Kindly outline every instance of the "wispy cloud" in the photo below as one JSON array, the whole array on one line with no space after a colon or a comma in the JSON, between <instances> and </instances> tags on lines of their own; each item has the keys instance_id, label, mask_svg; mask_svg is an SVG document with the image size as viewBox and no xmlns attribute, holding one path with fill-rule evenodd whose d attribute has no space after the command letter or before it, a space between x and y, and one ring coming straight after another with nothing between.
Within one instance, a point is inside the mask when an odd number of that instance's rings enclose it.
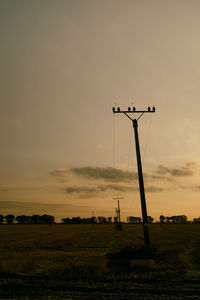
<instances>
[{"instance_id":1,"label":"wispy cloud","mask_svg":"<svg viewBox=\"0 0 200 300\"><path fill-rule=\"evenodd\" d=\"M58 169L54 171L50 172L50 175L58 177L66 177L66 175L70 172L68 170L64 168L59 168L61 169Z\"/></svg>"},{"instance_id":2,"label":"wispy cloud","mask_svg":"<svg viewBox=\"0 0 200 300\"><path fill-rule=\"evenodd\" d=\"M182 167L178 168L170 168L163 165L159 165L156 171L157 174L162 175L169 175L173 177L179 177L192 176L194 172L193 171L193 164L187 164Z\"/></svg>"},{"instance_id":3,"label":"wispy cloud","mask_svg":"<svg viewBox=\"0 0 200 300\"><path fill-rule=\"evenodd\" d=\"M137 173L124 170L118 169L111 167L104 168L96 167L83 167L81 168L74 168L70 169L70 171L77 175L90 179L93 179L100 180L100 179L112 182L118 182L136 180L137 178Z\"/></svg>"},{"instance_id":4,"label":"wispy cloud","mask_svg":"<svg viewBox=\"0 0 200 300\"><path fill-rule=\"evenodd\" d=\"M146 192L154 192L152 193L158 192L162 192L166 190L167 189L165 189L161 187L153 186L149 186L145 188Z\"/></svg>"},{"instance_id":5,"label":"wispy cloud","mask_svg":"<svg viewBox=\"0 0 200 300\"><path fill-rule=\"evenodd\" d=\"M82 197L97 197L99 194L104 193L111 191L117 191L123 193L138 191L138 176L137 172L114 168L112 167L90 167L86 167L76 168L72 168L68 170L63 168L62 169L58 169L51 173L51 175L61 178L71 175L73 179L71 182L77 181L74 186L69 180L69 185L64 189L65 193L70 195L74 194L75 196ZM170 182L174 182L175 178L193 176L195 163L187 163L182 166L173 168L164 165L160 165L155 169L144 174L146 182L145 188L146 192L153 193L160 193L165 191L169 189L169 185L167 187L165 182L163 186L160 184L164 179ZM83 185L82 179L87 179L87 183Z\"/></svg>"},{"instance_id":6,"label":"wispy cloud","mask_svg":"<svg viewBox=\"0 0 200 300\"><path fill-rule=\"evenodd\" d=\"M74 186L68 187L65 189L65 193L70 194L76 194L81 196L82 197L83 195L92 196L97 196L97 194L109 191L116 191L124 193L125 192L131 192L140 190L135 186L120 185L118 184L105 184L105 185L85 186ZM150 186L146 188L147 193L148 192L160 192L164 191L164 189L160 187L152 186Z\"/></svg>"},{"instance_id":7,"label":"wispy cloud","mask_svg":"<svg viewBox=\"0 0 200 300\"><path fill-rule=\"evenodd\" d=\"M102 185L86 186L74 186L68 187L65 189L65 193L72 194L72 193L83 194L92 194L92 195L100 193L115 190L113 191L126 192L131 191L138 190L138 188L130 186L114 184L104 184L106 185L100 184Z\"/></svg>"},{"instance_id":8,"label":"wispy cloud","mask_svg":"<svg viewBox=\"0 0 200 300\"><path fill-rule=\"evenodd\" d=\"M17 201L0 201L0 205L1 209L32 209L40 211L41 209L44 210L48 210L54 209L73 208L77 206L75 204L63 203L43 203L39 202Z\"/></svg>"}]
</instances>

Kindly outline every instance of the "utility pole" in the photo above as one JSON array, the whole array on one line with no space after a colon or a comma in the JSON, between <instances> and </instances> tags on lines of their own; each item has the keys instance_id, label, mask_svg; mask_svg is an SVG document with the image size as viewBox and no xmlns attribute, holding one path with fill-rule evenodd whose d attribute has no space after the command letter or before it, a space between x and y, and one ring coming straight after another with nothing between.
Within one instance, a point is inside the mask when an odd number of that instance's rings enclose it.
<instances>
[{"instance_id":1,"label":"utility pole","mask_svg":"<svg viewBox=\"0 0 200 300\"><path fill-rule=\"evenodd\" d=\"M121 222L120 209L120 205L119 201L122 199L125 199L122 197L113 197L114 200L117 200L118 207L116 208L117 220L118 223L116 227L118 230L121 230L122 226L121 228Z\"/></svg>"},{"instance_id":2,"label":"utility pole","mask_svg":"<svg viewBox=\"0 0 200 300\"><path fill-rule=\"evenodd\" d=\"M132 121L134 130L135 137L136 155L137 159L138 175L140 192L141 204L142 214L143 224L144 240L146 249L150 246L149 231L147 216L147 212L145 194L144 183L143 179L142 164L141 160L140 149L138 131L138 120L141 118L144 113L155 113L155 109L154 105L153 108L148 107L148 110L141 111L137 111L135 107L133 107L132 111L130 107L129 106L127 111L120 110L119 106L116 110L114 106L113 109L113 113L122 113L125 115ZM138 119L132 119L129 115L129 114L133 114L131 113L139 113L140 115Z\"/></svg>"}]
</instances>

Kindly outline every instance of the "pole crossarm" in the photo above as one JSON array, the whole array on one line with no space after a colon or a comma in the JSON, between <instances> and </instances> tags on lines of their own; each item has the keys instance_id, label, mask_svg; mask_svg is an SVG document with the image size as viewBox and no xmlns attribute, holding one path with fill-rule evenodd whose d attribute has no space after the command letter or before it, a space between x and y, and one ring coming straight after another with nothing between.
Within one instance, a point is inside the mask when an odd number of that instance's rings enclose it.
<instances>
[{"instance_id":1,"label":"pole crossarm","mask_svg":"<svg viewBox=\"0 0 200 300\"><path fill-rule=\"evenodd\" d=\"M147 110L136 110L136 109L134 106L131 110L131 107L128 107L128 110L121 110L120 107L115 108L114 106L112 109L113 113L121 113L125 114L134 113L154 113L156 110L154 105L152 108L150 107L149 106Z\"/></svg>"}]
</instances>

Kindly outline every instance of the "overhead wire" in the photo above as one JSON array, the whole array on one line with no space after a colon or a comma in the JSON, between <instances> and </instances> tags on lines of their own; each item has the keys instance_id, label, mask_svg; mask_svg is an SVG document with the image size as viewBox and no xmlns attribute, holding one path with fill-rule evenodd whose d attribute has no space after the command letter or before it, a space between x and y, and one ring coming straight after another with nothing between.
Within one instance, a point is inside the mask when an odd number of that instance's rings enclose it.
<instances>
[{"instance_id":1,"label":"overhead wire","mask_svg":"<svg viewBox=\"0 0 200 300\"><path fill-rule=\"evenodd\" d=\"M144 147L142 153L142 157L144 163L145 160L147 151L148 145L149 140L151 131L152 123L152 114L150 114L148 125L147 132L146 130L146 135L144 143Z\"/></svg>"},{"instance_id":2,"label":"overhead wire","mask_svg":"<svg viewBox=\"0 0 200 300\"><path fill-rule=\"evenodd\" d=\"M115 169L116 165L116 136L115 121L115 114L113 114L113 166Z\"/></svg>"},{"instance_id":3,"label":"overhead wire","mask_svg":"<svg viewBox=\"0 0 200 300\"><path fill-rule=\"evenodd\" d=\"M133 130L131 126L130 128L130 132L129 145L128 160L128 170L130 167L131 156L132 148L133 134Z\"/></svg>"}]
</instances>

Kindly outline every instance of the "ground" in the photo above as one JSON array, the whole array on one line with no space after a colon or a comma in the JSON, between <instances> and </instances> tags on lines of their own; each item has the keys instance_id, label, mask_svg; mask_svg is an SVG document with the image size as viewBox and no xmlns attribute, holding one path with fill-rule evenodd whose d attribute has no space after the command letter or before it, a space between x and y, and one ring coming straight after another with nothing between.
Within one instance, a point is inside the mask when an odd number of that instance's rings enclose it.
<instances>
[{"instance_id":1,"label":"ground","mask_svg":"<svg viewBox=\"0 0 200 300\"><path fill-rule=\"evenodd\" d=\"M57 224L53 225L0 225L0 299L106 299L200 299L200 224L150 224L150 236L153 253L151 257L129 257L125 255L113 260L111 257L122 249L142 249L143 243L143 232L142 225L123 224L122 231L117 231L114 225L87 224L79 225L71 225Z\"/></svg>"}]
</instances>

